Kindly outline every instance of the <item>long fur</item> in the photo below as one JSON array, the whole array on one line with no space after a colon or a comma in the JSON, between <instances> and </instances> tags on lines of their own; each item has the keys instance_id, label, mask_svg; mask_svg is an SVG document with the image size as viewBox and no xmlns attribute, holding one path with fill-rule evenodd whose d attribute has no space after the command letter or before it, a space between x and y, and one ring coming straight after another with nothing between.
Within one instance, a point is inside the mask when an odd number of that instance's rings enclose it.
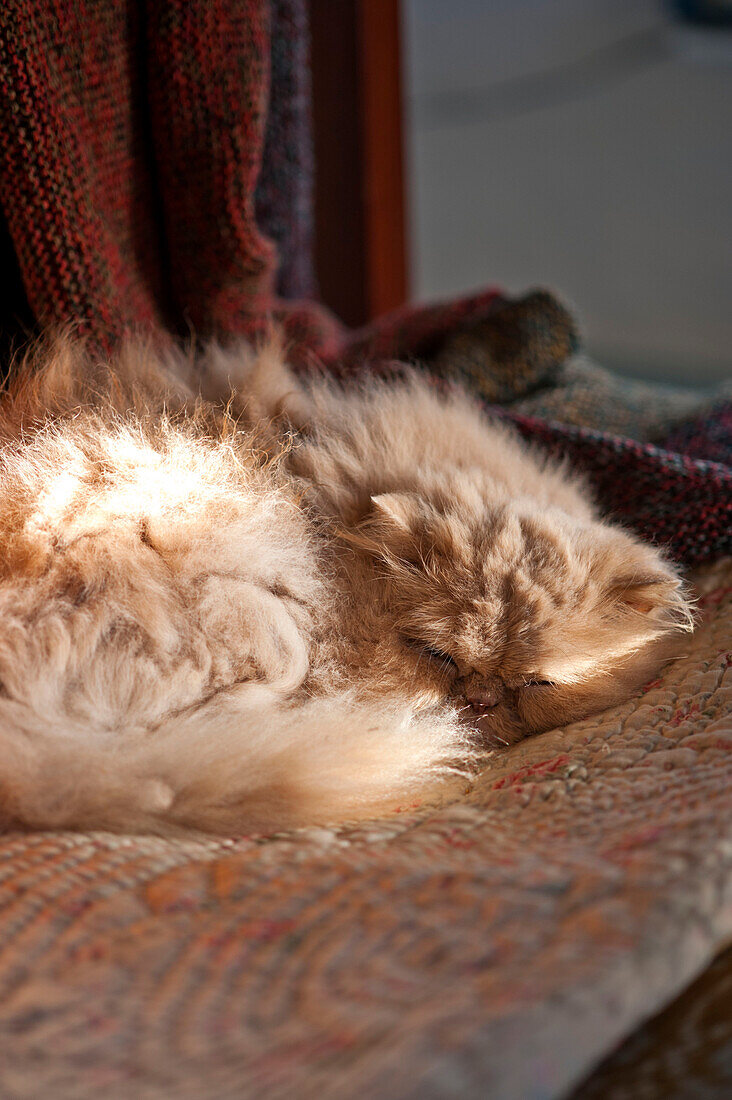
<instances>
[{"instance_id":1,"label":"long fur","mask_svg":"<svg viewBox=\"0 0 732 1100\"><path fill-rule=\"evenodd\" d=\"M344 390L325 379L302 385L289 371L276 340L261 349L208 347L200 354L131 341L112 362L96 359L78 342L63 338L21 363L0 405L0 817L3 826L99 828L167 833L189 828L225 832L268 829L367 816L455 790L482 740L500 743L609 705L631 693L668 655L667 640L692 622L681 579L656 551L599 519L581 480L522 446L507 428L489 424L466 395L439 396L419 375Z\"/></svg>"},{"instance_id":2,"label":"long fur","mask_svg":"<svg viewBox=\"0 0 732 1100\"><path fill-rule=\"evenodd\" d=\"M448 714L416 716L403 698L368 703L344 687L315 700L298 693L309 671L309 646L329 608L318 526L301 508L277 461L263 455L256 435L242 430L227 413L198 402L183 381L189 364L177 355L171 365L144 343L128 347L112 369L90 357L81 345L64 340L24 363L2 404L0 530L0 818L6 826L102 828L167 832L183 826L220 831L277 827L362 816L412 801L450 781L467 752L467 734Z\"/></svg>"}]
</instances>

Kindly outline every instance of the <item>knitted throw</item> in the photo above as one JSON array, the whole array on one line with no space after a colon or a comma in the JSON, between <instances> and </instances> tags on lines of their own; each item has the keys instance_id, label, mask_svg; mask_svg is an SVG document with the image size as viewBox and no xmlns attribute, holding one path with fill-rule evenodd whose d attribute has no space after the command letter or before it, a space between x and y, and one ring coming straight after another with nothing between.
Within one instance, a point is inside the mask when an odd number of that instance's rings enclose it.
<instances>
[{"instance_id":1,"label":"knitted throw","mask_svg":"<svg viewBox=\"0 0 732 1100\"><path fill-rule=\"evenodd\" d=\"M13 329L72 322L102 348L109 348L129 327L154 326L180 334L257 336L272 317L284 327L296 364L323 361L334 369L353 371L376 359L423 358L439 376L465 379L489 402L507 405L524 435L568 456L589 472L604 508L689 563L732 551L728 403L701 412L689 426L680 418L668 423L671 450L645 432L635 413L642 404L652 413L659 398L647 393L642 400L603 390L593 371L572 375L572 388L562 389L577 344L571 319L546 293L516 305L490 290L456 302L402 311L359 332L349 332L312 297L309 120L305 0L4 0L0 12L0 195L5 222L0 233L0 274L7 289L0 310L0 334L6 343Z\"/></svg>"}]
</instances>

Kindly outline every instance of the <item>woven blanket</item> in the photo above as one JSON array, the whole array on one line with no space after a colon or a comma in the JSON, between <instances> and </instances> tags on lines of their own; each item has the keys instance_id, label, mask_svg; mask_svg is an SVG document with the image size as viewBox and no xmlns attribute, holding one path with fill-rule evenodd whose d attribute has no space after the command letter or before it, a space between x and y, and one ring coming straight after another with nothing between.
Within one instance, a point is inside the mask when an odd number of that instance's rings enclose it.
<instances>
[{"instance_id":1,"label":"woven blanket","mask_svg":"<svg viewBox=\"0 0 732 1100\"><path fill-rule=\"evenodd\" d=\"M57 1100L192 1098L438 1098L531 1100L561 1095L620 1038L694 976L732 933L732 654L732 561L699 573L704 620L687 653L637 698L589 720L525 741L494 760L473 789L452 805L406 809L389 820L275 836L186 841L71 834L11 836L0 838L0 1095L25 1100L47 1095Z\"/></svg>"}]
</instances>

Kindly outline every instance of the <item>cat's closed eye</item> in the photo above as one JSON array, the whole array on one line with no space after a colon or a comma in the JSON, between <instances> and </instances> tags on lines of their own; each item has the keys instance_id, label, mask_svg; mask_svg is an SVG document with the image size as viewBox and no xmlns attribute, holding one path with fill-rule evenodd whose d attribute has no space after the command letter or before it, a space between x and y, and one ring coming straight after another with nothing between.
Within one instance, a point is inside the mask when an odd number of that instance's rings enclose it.
<instances>
[{"instance_id":1,"label":"cat's closed eye","mask_svg":"<svg viewBox=\"0 0 732 1100\"><path fill-rule=\"evenodd\" d=\"M442 666L443 671L457 671L457 663L449 654L429 644L417 639L404 637L404 641L410 648L415 649Z\"/></svg>"}]
</instances>

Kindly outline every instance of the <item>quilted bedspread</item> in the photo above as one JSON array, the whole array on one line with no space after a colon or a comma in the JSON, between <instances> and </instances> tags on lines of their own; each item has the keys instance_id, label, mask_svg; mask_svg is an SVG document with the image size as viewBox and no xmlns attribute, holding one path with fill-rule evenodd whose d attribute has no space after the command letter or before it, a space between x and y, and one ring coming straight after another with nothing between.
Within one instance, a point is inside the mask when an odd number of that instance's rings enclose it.
<instances>
[{"instance_id":1,"label":"quilted bedspread","mask_svg":"<svg viewBox=\"0 0 732 1100\"><path fill-rule=\"evenodd\" d=\"M274 836L179 840L74 834L11 835L0 838L0 1096L24 1098L266 1098L549 1097L561 1095L625 1034L699 973L732 933L732 653L732 561L697 573L703 621L685 654L637 698L594 718L528 740L491 759L477 781L458 801L437 807L405 807L401 814L365 825L321 828Z\"/></svg>"}]
</instances>

